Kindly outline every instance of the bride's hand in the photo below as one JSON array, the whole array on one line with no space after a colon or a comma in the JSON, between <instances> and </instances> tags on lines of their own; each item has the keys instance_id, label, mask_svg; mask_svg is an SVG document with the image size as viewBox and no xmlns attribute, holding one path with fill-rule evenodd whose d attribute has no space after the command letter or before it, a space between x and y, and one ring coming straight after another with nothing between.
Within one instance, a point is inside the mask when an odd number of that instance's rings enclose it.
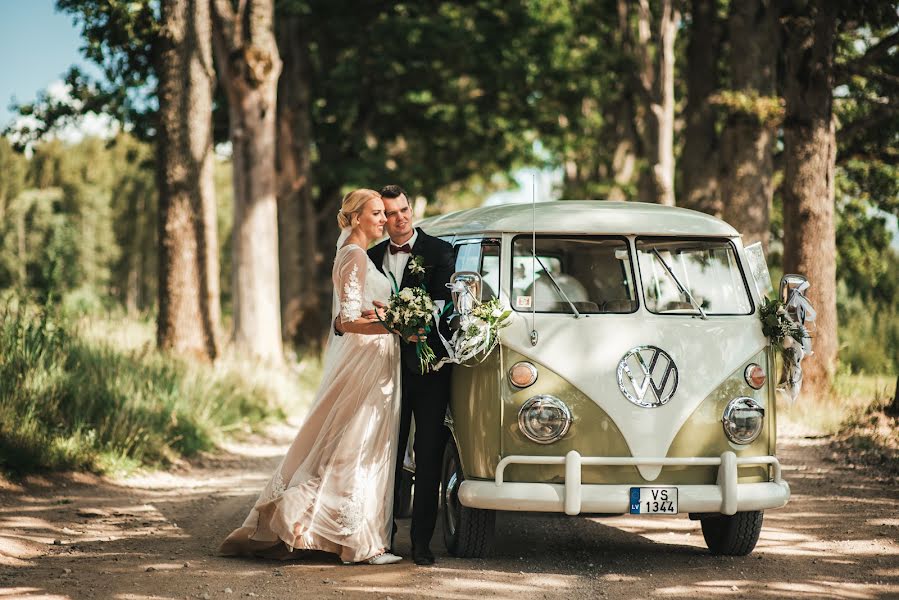
<instances>
[{"instance_id":1,"label":"bride's hand","mask_svg":"<svg viewBox=\"0 0 899 600\"><path fill-rule=\"evenodd\" d=\"M385 320L386 316L386 305L378 301L374 301L373 303L376 308L372 310L367 310L362 312L362 317L365 318L375 320Z\"/></svg>"}]
</instances>

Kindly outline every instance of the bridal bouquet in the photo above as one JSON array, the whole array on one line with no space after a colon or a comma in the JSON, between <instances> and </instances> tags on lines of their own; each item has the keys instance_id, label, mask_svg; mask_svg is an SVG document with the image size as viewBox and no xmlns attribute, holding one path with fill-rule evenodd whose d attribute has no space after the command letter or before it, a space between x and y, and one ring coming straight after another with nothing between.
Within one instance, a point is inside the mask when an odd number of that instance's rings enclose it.
<instances>
[{"instance_id":1,"label":"bridal bouquet","mask_svg":"<svg viewBox=\"0 0 899 600\"><path fill-rule=\"evenodd\" d=\"M421 372L425 373L434 366L436 359L434 351L428 344L425 337L431 330L434 319L434 313L436 306L424 288L418 287L407 287L392 294L385 309L383 318L378 317L387 328L400 334L403 339L408 339L412 336L417 336L416 350L420 363Z\"/></svg>"}]
</instances>

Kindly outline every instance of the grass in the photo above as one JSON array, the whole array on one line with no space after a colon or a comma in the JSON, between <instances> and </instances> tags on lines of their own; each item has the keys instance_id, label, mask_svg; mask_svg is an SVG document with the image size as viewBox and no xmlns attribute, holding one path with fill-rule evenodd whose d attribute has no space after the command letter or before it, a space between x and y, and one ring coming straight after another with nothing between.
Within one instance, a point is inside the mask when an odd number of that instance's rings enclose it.
<instances>
[{"instance_id":1,"label":"grass","mask_svg":"<svg viewBox=\"0 0 899 600\"><path fill-rule=\"evenodd\" d=\"M214 447L229 435L250 430L308 405L318 377L318 362L290 362L288 367L268 367L227 356L213 365L196 364L154 350L152 323L117 316L70 318L55 310L12 300L0 309L0 470L15 475L49 470L72 469L106 472L146 465L165 465Z\"/></svg>"},{"instance_id":2,"label":"grass","mask_svg":"<svg viewBox=\"0 0 899 600\"><path fill-rule=\"evenodd\" d=\"M809 400L800 399L792 405L778 400L778 418L787 424L813 435L828 437L831 450L846 464L862 464L873 468L887 478L899 477L899 414L890 414L888 408L895 392L896 380L894 375L869 375L842 373L835 378L832 395L823 399Z\"/></svg>"},{"instance_id":3,"label":"grass","mask_svg":"<svg viewBox=\"0 0 899 600\"><path fill-rule=\"evenodd\" d=\"M892 395L896 381L893 375L876 375L854 374L843 372L835 377L832 394L821 398L811 399L800 396L794 403L785 402L782 395L778 395L778 419L787 423L799 426L813 434L822 435L833 435L839 433L849 424L859 419L874 407L884 405Z\"/></svg>"}]
</instances>

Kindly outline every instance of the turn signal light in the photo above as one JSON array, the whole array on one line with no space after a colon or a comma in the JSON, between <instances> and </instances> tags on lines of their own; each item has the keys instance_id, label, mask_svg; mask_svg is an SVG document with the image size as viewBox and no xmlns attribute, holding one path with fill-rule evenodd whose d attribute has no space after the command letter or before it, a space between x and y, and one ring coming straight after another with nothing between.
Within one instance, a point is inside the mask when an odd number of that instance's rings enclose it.
<instances>
[{"instance_id":1,"label":"turn signal light","mask_svg":"<svg viewBox=\"0 0 899 600\"><path fill-rule=\"evenodd\" d=\"M744 377L748 385L754 389L759 389L766 383L766 374L764 370L759 364L751 363L746 368L744 372Z\"/></svg>"},{"instance_id":2,"label":"turn signal light","mask_svg":"<svg viewBox=\"0 0 899 600\"><path fill-rule=\"evenodd\" d=\"M514 364L509 370L508 375L511 383L516 387L521 388L525 388L536 382L537 378L537 368L532 364L525 361L521 361Z\"/></svg>"}]
</instances>

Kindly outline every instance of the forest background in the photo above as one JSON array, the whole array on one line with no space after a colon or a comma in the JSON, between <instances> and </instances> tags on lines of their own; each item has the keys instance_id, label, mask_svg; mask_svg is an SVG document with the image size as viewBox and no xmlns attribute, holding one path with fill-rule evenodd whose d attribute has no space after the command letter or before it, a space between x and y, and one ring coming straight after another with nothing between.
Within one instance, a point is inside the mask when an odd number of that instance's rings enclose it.
<instances>
[{"instance_id":1,"label":"forest background","mask_svg":"<svg viewBox=\"0 0 899 600\"><path fill-rule=\"evenodd\" d=\"M329 317L331 252L340 197L350 189L398 182L412 193L419 216L479 205L492 193L515 185L512 174L523 167L562 173L554 197L635 200L681 206L720 216L742 232L745 243L763 242L772 271L808 274L819 316L801 416L835 429L887 407L899 364L899 274L895 225L899 210L899 3L876 1L659 0L396 2L333 0L57 0L56 5L81 30L84 56L98 67L93 75L74 67L65 76L67 95L42 93L34 103L15 105L20 116L0 140L0 469L17 472L67 467L103 469L171 461L213 445L226 434L275 417L308 396ZM109 116L115 134L71 144L55 133L91 113ZM842 409L861 406L862 416Z\"/></svg>"}]
</instances>

